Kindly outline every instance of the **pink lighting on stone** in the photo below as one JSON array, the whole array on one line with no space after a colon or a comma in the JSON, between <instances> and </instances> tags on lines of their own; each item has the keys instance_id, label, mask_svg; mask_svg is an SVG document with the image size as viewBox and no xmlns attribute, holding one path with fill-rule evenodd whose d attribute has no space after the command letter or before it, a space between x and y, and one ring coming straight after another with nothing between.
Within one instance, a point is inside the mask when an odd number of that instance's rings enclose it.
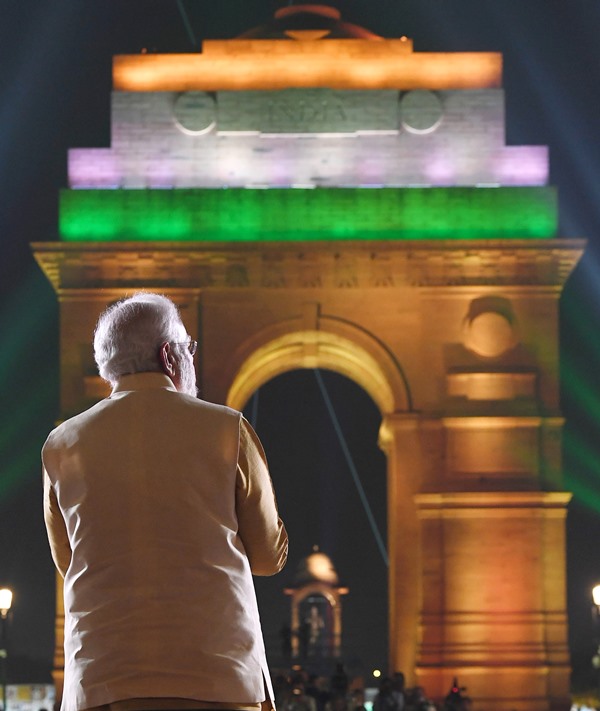
<instances>
[{"instance_id":1,"label":"pink lighting on stone","mask_svg":"<svg viewBox=\"0 0 600 711\"><path fill-rule=\"evenodd\" d=\"M167 189L175 187L176 181L176 177L171 165L166 161L155 161L148 167L148 171L147 188L163 189Z\"/></svg>"},{"instance_id":2,"label":"pink lighting on stone","mask_svg":"<svg viewBox=\"0 0 600 711\"><path fill-rule=\"evenodd\" d=\"M365 187L379 185L383 184L385 182L382 174L382 167L379 161L374 157L360 163L356 170L356 180L359 186Z\"/></svg>"},{"instance_id":3,"label":"pink lighting on stone","mask_svg":"<svg viewBox=\"0 0 600 711\"><path fill-rule=\"evenodd\" d=\"M272 186L281 188L290 186L291 184L290 176L288 167L283 165L280 161L275 161L270 167L269 181Z\"/></svg>"},{"instance_id":4,"label":"pink lighting on stone","mask_svg":"<svg viewBox=\"0 0 600 711\"><path fill-rule=\"evenodd\" d=\"M497 157L497 164L495 168L498 183L509 186L516 185L547 185L549 178L549 169L548 148L544 146L520 146L518 147L507 147Z\"/></svg>"},{"instance_id":5,"label":"pink lighting on stone","mask_svg":"<svg viewBox=\"0 0 600 711\"><path fill-rule=\"evenodd\" d=\"M549 175L547 147L541 146L520 146L518 147L506 147L496 153L488 154L482 153L479 164L470 168L451 153L435 153L430 156L423 168L423 172L430 184L435 186L496 184L503 186L542 186L548 184Z\"/></svg>"},{"instance_id":6,"label":"pink lighting on stone","mask_svg":"<svg viewBox=\"0 0 600 711\"><path fill-rule=\"evenodd\" d=\"M314 156L305 163L296 142L278 143L267 154L257 153L240 137L229 145L221 145L217 159L218 174L206 173L207 158L213 151L172 159L159 157L152 149L145 155L129 155L121 150L101 149L74 149L69 152L69 184L71 188L95 188L99 189L161 187L188 188L210 188L256 184L275 187L303 183L332 187L383 184L402 186L424 184L441 187L448 186L500 185L505 186L541 186L549 183L548 152L545 146L506 147L488 152L482 149L475 157L464 152L436 149L414 161L409 172L400 156L390 163L388 154L381 160L361 152L353 157L340 151L332 140L322 137L314 144ZM390 139L389 150L396 150L396 142Z\"/></svg>"},{"instance_id":7,"label":"pink lighting on stone","mask_svg":"<svg viewBox=\"0 0 600 711\"><path fill-rule=\"evenodd\" d=\"M456 167L451 157L433 154L427 163L424 169L425 176L432 185L441 186L453 185L456 181Z\"/></svg>"},{"instance_id":8,"label":"pink lighting on stone","mask_svg":"<svg viewBox=\"0 0 600 711\"><path fill-rule=\"evenodd\" d=\"M122 186L124 171L120 165L119 156L109 149L95 149L70 149L68 155L68 165L69 187L74 188L116 188Z\"/></svg>"}]
</instances>

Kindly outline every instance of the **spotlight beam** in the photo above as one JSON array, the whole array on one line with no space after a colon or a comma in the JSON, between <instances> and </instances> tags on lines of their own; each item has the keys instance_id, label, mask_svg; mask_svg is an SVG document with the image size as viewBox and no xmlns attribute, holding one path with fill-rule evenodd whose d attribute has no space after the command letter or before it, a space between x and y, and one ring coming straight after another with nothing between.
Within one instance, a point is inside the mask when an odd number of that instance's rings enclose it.
<instances>
[{"instance_id":1,"label":"spotlight beam","mask_svg":"<svg viewBox=\"0 0 600 711\"><path fill-rule=\"evenodd\" d=\"M368 501L350 452L348 447L340 424L320 372L317 368L314 371L316 379L341 447L366 514L374 536L377 545L379 549L386 567L389 567L389 560L386 548L380 533L374 516Z\"/></svg>"}]
</instances>

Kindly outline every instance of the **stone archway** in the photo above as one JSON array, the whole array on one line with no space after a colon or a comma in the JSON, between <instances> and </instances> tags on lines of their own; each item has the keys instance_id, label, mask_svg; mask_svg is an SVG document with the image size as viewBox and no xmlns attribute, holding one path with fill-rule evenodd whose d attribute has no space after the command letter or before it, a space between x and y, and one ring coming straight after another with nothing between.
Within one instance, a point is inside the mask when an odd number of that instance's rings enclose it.
<instances>
[{"instance_id":1,"label":"stone archway","mask_svg":"<svg viewBox=\"0 0 600 711\"><path fill-rule=\"evenodd\" d=\"M234 245L35 244L36 257L59 293L61 313L61 403L65 415L82 409L102 395L91 357L90 338L97 315L109 302L141 286L166 293L178 303L189 332L202 343L199 378L205 399L238 405L254 387L289 367L326 366L351 377L369 393L383 414L379 440L387 456L390 650L391 668L406 671L408 684L421 683L434 698L442 698L455 674L489 708L501 709L507 699L517 700L524 711L558 708L569 685L565 588L564 522L569 495L560 489L560 436L562 425L558 407L557 303L563 281L581 253L581 243L557 240L530 242L469 241L450 244L385 243L350 244L338 249L334 260L328 243L253 245L252 250ZM327 287L298 286L307 259ZM57 622L56 680L60 688L62 644L59 600ZM375 287L372 277L383 262L394 277ZM228 282L228 274L245 269L245 280ZM278 279L264 278L278 264ZM502 697L490 697L490 689L501 689ZM343 263L345 277L337 280Z\"/></svg>"},{"instance_id":2,"label":"stone archway","mask_svg":"<svg viewBox=\"0 0 600 711\"><path fill-rule=\"evenodd\" d=\"M367 331L344 321L329 317L322 317L315 311L313 328L302 328L297 319L281 322L259 331L241 345L229 364L230 372L235 371L226 399L227 404L238 409L246 402L252 392L268 380L282 373L295 368L312 368L319 367L334 370L354 381L368 393L377 405L383 417L390 413L409 410L410 391L400 367L388 350Z\"/></svg>"},{"instance_id":3,"label":"stone archway","mask_svg":"<svg viewBox=\"0 0 600 711\"><path fill-rule=\"evenodd\" d=\"M255 386L292 365L332 367L361 384L379 406L383 419L379 440L387 455L391 665L440 701L456 675L487 711L550 711L567 703L569 674L565 589L564 522L569 495L562 490L557 310L561 289L583 250L582 241L558 238L557 198L548 181L548 156L545 146L506 146L500 54L414 52L411 39L322 38L292 33L297 39L209 40L193 55L134 55L115 58L111 148L73 149L69 156L69 189L61 192L60 242L34 245L36 257L57 291L61 307L61 407L63 416L81 410L103 394L93 370L89 341L97 313L111 300L137 288L160 290L176 299L189 332L202 343L199 375L204 398L238 405ZM56 654L57 682L62 664L59 634Z\"/></svg>"},{"instance_id":4,"label":"stone archway","mask_svg":"<svg viewBox=\"0 0 600 711\"><path fill-rule=\"evenodd\" d=\"M312 314L312 329L293 330L307 323L307 319L291 319L279 322L258 332L242 344L223 369L232 380L225 401L230 406L241 409L254 391L267 381L285 372L298 368L322 368L335 371L355 382L367 392L380 410L382 421L378 443L386 455L388 488L388 541L389 566L388 585L390 631L390 662L394 669L413 670L416 657L420 586L414 582L420 580L420 530L414 496L418 492L416 474L420 469L419 455L418 414L410 411L411 396L408 384L400 367L393 355L366 329L341 319L320 316L317 309L306 306L304 310ZM401 545L408 539L412 545Z\"/></svg>"}]
</instances>

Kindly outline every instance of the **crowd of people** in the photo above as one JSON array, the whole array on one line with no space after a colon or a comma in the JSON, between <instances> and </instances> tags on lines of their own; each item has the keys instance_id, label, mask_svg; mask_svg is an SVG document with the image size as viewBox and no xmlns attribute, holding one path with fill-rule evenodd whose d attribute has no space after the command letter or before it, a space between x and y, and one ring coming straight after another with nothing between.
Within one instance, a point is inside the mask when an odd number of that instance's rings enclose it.
<instances>
[{"instance_id":1,"label":"crowd of people","mask_svg":"<svg viewBox=\"0 0 600 711\"><path fill-rule=\"evenodd\" d=\"M330 677L307 673L303 668L296 667L288 674L278 674L273 681L276 704L278 711L471 711L471 701L463 692L455 679L442 704L438 706L426 696L425 690L420 686L406 688L404 674L400 672L380 679L378 691L370 704L366 702L365 689L356 685L356 681L350 682L342 664L338 664Z\"/></svg>"}]
</instances>

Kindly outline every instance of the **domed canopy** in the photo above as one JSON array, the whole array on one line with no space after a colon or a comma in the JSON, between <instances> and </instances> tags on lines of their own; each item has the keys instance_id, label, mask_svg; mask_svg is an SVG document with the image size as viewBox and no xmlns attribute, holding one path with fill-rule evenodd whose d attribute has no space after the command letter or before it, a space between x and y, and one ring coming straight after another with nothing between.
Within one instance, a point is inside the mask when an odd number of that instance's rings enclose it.
<instances>
[{"instance_id":1,"label":"domed canopy","mask_svg":"<svg viewBox=\"0 0 600 711\"><path fill-rule=\"evenodd\" d=\"M319 551L318 547L315 546L312 553L299 562L293 581L293 587L296 588L315 582L324 583L332 587L338 586L339 582L338 575L330 558L325 554Z\"/></svg>"},{"instance_id":2,"label":"domed canopy","mask_svg":"<svg viewBox=\"0 0 600 711\"><path fill-rule=\"evenodd\" d=\"M284 39L311 40L328 38L335 39L349 38L372 39L382 39L381 37L360 26L342 21L340 11L330 6L317 4L298 4L280 8L276 11L273 19L267 23L249 30L238 36L238 39Z\"/></svg>"}]
</instances>

